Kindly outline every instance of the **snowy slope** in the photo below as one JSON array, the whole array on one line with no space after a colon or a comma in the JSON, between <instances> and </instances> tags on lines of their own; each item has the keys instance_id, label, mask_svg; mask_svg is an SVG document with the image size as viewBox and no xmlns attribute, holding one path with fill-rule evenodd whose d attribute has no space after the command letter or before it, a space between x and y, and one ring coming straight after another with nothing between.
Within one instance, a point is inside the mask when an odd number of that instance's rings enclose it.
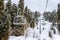
<instances>
[{"instance_id":1,"label":"snowy slope","mask_svg":"<svg viewBox=\"0 0 60 40\"><path fill-rule=\"evenodd\" d=\"M53 30L49 29L52 27L51 25L53 24L49 22L44 20L43 16L41 14L41 17L39 19L38 25L36 25L34 29L33 29L29 27L25 32L24 36L14 37L16 36L11 36L10 35L9 40L59 40L60 39L60 35L58 35L58 31L56 27L54 26L53 25L54 28L56 32L56 34L54 34ZM49 37L49 30L51 32L52 38Z\"/></svg>"}]
</instances>

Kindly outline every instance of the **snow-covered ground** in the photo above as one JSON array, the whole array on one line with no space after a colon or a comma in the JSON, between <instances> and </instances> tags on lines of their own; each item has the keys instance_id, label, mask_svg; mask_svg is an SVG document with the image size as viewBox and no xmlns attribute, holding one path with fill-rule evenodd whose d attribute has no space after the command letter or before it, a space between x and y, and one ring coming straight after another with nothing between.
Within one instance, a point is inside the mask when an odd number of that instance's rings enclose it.
<instances>
[{"instance_id":1,"label":"snow-covered ground","mask_svg":"<svg viewBox=\"0 0 60 40\"><path fill-rule=\"evenodd\" d=\"M59 36L58 31L56 27L57 26L53 26L56 32L56 34L54 34L54 31L50 29L52 27L52 23L49 22L44 20L42 14L41 17L39 19L38 25L36 25L34 29L30 28L30 27L26 30L24 36L20 36L18 37L14 36L10 36L9 39L10 40L60 40L60 34ZM49 36L49 32L51 32L52 38L50 37Z\"/></svg>"}]
</instances>

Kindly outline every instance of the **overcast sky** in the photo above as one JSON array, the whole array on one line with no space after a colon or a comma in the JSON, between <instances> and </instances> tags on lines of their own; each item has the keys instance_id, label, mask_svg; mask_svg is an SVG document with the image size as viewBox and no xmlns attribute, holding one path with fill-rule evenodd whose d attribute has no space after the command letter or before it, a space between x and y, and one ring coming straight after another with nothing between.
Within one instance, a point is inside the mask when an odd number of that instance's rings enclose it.
<instances>
[{"instance_id":1,"label":"overcast sky","mask_svg":"<svg viewBox=\"0 0 60 40\"><path fill-rule=\"evenodd\" d=\"M46 2L47 0L25 0L24 2L26 7L27 5L29 9L33 11L36 11L34 10L41 12L41 13L44 12L45 6L46 6ZM53 11L54 9L57 10L58 3L60 3L60 0L48 0L48 3L47 10L45 11ZM18 0L12 0L12 2L18 4Z\"/></svg>"}]
</instances>

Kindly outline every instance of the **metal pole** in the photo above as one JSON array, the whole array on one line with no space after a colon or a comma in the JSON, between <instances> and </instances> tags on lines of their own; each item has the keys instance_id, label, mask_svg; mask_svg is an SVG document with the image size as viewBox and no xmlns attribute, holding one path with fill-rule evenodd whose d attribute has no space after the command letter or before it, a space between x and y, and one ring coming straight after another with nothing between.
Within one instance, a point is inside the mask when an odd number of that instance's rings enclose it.
<instances>
[{"instance_id":1,"label":"metal pole","mask_svg":"<svg viewBox=\"0 0 60 40\"><path fill-rule=\"evenodd\" d=\"M48 0L46 2L45 11L46 11L48 4Z\"/></svg>"},{"instance_id":2,"label":"metal pole","mask_svg":"<svg viewBox=\"0 0 60 40\"><path fill-rule=\"evenodd\" d=\"M40 21L40 28L39 32L41 35L41 18Z\"/></svg>"}]
</instances>

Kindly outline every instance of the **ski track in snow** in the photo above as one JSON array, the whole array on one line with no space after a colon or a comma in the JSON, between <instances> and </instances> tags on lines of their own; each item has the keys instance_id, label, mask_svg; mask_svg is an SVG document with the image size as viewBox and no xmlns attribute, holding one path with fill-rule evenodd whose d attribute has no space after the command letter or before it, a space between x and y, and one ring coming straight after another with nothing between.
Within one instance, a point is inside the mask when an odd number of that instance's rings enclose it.
<instances>
[{"instance_id":1,"label":"ski track in snow","mask_svg":"<svg viewBox=\"0 0 60 40\"><path fill-rule=\"evenodd\" d=\"M38 25L36 25L34 29L30 28L30 27L26 30L25 35L25 36L21 36L17 37L15 36L11 36L10 35L9 40L60 40L60 35L58 35L58 32L56 28L55 29L57 33L55 34L54 35L52 30L50 30L50 28L52 23L49 22L44 20L42 15L39 19ZM49 36L49 31L51 31L52 37L51 39ZM41 34L39 33L41 30ZM26 36L27 34L27 37L24 37ZM43 29L44 27L44 31ZM43 24L44 24L44 25L43 26Z\"/></svg>"}]
</instances>

